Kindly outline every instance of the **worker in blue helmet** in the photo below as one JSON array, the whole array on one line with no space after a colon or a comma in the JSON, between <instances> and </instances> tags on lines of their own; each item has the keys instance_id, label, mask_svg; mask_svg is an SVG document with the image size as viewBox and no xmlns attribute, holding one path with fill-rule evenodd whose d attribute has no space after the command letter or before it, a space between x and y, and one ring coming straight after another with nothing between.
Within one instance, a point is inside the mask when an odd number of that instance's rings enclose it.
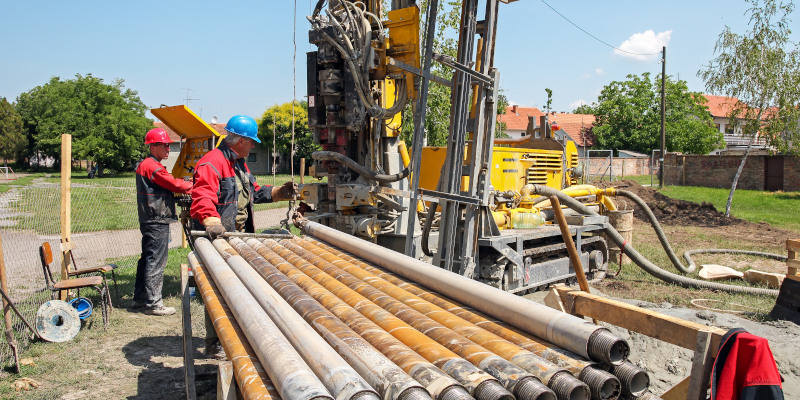
<instances>
[{"instance_id":1,"label":"worker in blue helmet","mask_svg":"<svg viewBox=\"0 0 800 400\"><path fill-rule=\"evenodd\" d=\"M268 185L258 186L245 161L250 152L260 140L258 136L258 125L253 118L243 115L236 115L229 120L225 128L227 134L220 146L204 155L197 163L195 170L190 214L196 225L202 225L212 240L226 231L254 232L253 215L253 204L285 200L291 199L297 192L297 186L292 181L276 188Z\"/></svg>"},{"instance_id":2,"label":"worker in blue helmet","mask_svg":"<svg viewBox=\"0 0 800 400\"><path fill-rule=\"evenodd\" d=\"M291 199L297 192L297 185L290 181L281 186L258 186L245 161L250 152L259 141L257 122L249 116L237 115L229 120L225 128L227 134L218 147L204 155L197 163L195 170L190 213L195 226L202 226L212 241L225 232L254 232L253 211L253 203L266 203ZM205 350L207 355L223 360L225 356L210 320L206 313L205 323L206 327Z\"/></svg>"}]
</instances>

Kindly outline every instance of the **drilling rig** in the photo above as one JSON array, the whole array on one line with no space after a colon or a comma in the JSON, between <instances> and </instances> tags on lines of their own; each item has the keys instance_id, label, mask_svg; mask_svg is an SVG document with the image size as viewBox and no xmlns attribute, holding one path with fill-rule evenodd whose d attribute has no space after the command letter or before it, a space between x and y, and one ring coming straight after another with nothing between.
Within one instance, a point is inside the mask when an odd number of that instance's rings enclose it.
<instances>
[{"instance_id":1,"label":"drilling rig","mask_svg":"<svg viewBox=\"0 0 800 400\"><path fill-rule=\"evenodd\" d=\"M529 121L528 134L519 140L495 139L499 74L494 62L498 8L513 1L462 1L455 58L433 52L433 39L437 32L438 0L429 0L424 23L415 1L392 1L391 9L383 10L381 1L320 0L312 12L309 40L317 49L307 53L308 121L321 151L314 152L311 176L327 180L303 185L300 190L304 217L414 257L427 259L434 265L515 293L523 293L576 277L558 226L551 224L554 212L546 198L532 194L532 184L546 185L564 191L600 212L615 209L614 203L593 186L579 185L578 153L573 141L555 138L546 117ZM592 279L603 278L607 266L608 248L600 233L607 218L568 215L569 227L586 273ZM424 147L423 142L429 85L445 85L452 93L447 147ZM401 138L402 112L413 112L413 138L410 152ZM453 76L438 76L430 72L434 61L449 68Z\"/></svg>"}]
</instances>

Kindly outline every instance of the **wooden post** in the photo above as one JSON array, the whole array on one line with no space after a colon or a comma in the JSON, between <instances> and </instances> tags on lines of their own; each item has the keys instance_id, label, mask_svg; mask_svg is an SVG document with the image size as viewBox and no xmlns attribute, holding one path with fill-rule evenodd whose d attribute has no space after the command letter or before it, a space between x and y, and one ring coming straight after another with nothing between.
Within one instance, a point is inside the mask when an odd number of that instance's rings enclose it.
<instances>
[{"instance_id":1,"label":"wooden post","mask_svg":"<svg viewBox=\"0 0 800 400\"><path fill-rule=\"evenodd\" d=\"M711 370L713 366L714 353L710 351L712 335L710 331L701 330L697 332L697 340L692 362L692 365L686 399L689 400L705 400L710 380Z\"/></svg>"},{"instance_id":2,"label":"wooden post","mask_svg":"<svg viewBox=\"0 0 800 400\"><path fill-rule=\"evenodd\" d=\"M305 164L305 158L301 158L300 161L300 184L304 184Z\"/></svg>"},{"instance_id":3,"label":"wooden post","mask_svg":"<svg viewBox=\"0 0 800 400\"><path fill-rule=\"evenodd\" d=\"M234 380L234 375L233 366L231 361L223 361L218 363L217 386L217 400L236 400L241 397L238 394L237 386Z\"/></svg>"},{"instance_id":4,"label":"wooden post","mask_svg":"<svg viewBox=\"0 0 800 400\"><path fill-rule=\"evenodd\" d=\"M61 253L62 257L61 268L61 280L68 279L68 272L70 268L72 260L71 253L72 249L71 236L71 138L71 134L62 134L61 139L61 193L60 221L61 233ZM61 300L66 300L67 295L67 291L60 291L59 296Z\"/></svg>"},{"instance_id":5,"label":"wooden post","mask_svg":"<svg viewBox=\"0 0 800 400\"><path fill-rule=\"evenodd\" d=\"M194 348L192 344L193 332L192 334L189 282L189 268L188 264L180 264L180 271L181 291L182 331L185 393L187 400L196 400L195 373L193 354Z\"/></svg>"},{"instance_id":6,"label":"wooden post","mask_svg":"<svg viewBox=\"0 0 800 400\"><path fill-rule=\"evenodd\" d=\"M798 257L800 254L800 239L789 239L786 241L787 257L787 278L793 279L799 281L800 281L800 276L798 276L798 270L800 270L800 258Z\"/></svg>"},{"instance_id":7,"label":"wooden post","mask_svg":"<svg viewBox=\"0 0 800 400\"><path fill-rule=\"evenodd\" d=\"M7 342L12 351L15 363L16 373L20 372L19 358L17 344L13 332L13 328L11 316L11 306L4 296L2 300L4 321L4 329ZM4 293L8 293L7 280L7 275L4 260L4 255L2 245L2 238L0 235L0 288Z\"/></svg>"}]
</instances>

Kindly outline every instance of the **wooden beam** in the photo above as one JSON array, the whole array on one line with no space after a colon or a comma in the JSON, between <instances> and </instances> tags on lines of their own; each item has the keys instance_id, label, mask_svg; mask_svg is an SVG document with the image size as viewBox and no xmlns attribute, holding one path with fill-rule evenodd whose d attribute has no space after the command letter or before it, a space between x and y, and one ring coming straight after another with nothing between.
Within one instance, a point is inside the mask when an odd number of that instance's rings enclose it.
<instances>
[{"instance_id":1,"label":"wooden beam","mask_svg":"<svg viewBox=\"0 0 800 400\"><path fill-rule=\"evenodd\" d=\"M716 354L722 337L726 332L721 329L707 326L614 300L558 285L557 288L568 313L577 314L603 321L691 350L695 350L698 331L709 331L711 335L711 343L710 350L712 354Z\"/></svg>"},{"instance_id":2,"label":"wooden beam","mask_svg":"<svg viewBox=\"0 0 800 400\"><path fill-rule=\"evenodd\" d=\"M710 380L711 371L713 364L714 355L709 351L710 347L712 334L708 331L699 331L697 334L696 346L692 361L692 365L686 399L689 400L705 400L708 387Z\"/></svg>"},{"instance_id":3,"label":"wooden beam","mask_svg":"<svg viewBox=\"0 0 800 400\"><path fill-rule=\"evenodd\" d=\"M181 290L182 331L183 356L184 366L184 372L185 394L187 400L196 400L195 373L193 354L194 348L192 344L193 332L192 334L189 282L189 268L188 264L180 264L180 271Z\"/></svg>"},{"instance_id":4,"label":"wooden beam","mask_svg":"<svg viewBox=\"0 0 800 400\"><path fill-rule=\"evenodd\" d=\"M69 279L69 273L72 261L71 224L71 149L72 139L70 134L61 134L61 169L60 192L61 197L60 214L61 240L61 280ZM67 292L62 290L58 293L61 300L66 300Z\"/></svg>"},{"instance_id":5,"label":"wooden beam","mask_svg":"<svg viewBox=\"0 0 800 400\"><path fill-rule=\"evenodd\" d=\"M796 252L800 252L800 239L787 239L786 244L786 249L792 251Z\"/></svg>"},{"instance_id":6,"label":"wooden beam","mask_svg":"<svg viewBox=\"0 0 800 400\"><path fill-rule=\"evenodd\" d=\"M661 399L666 400L686 400L688 391L689 384L691 377L687 377L661 395Z\"/></svg>"},{"instance_id":7,"label":"wooden beam","mask_svg":"<svg viewBox=\"0 0 800 400\"><path fill-rule=\"evenodd\" d=\"M17 343L13 331L13 326L11 316L11 306L4 296L2 299L4 323L4 329L6 340L12 351L15 364L16 373L19 374L20 372L19 356L18 352ZM9 293L7 283L7 277L2 244L2 237L0 234L0 289L5 293Z\"/></svg>"},{"instance_id":8,"label":"wooden beam","mask_svg":"<svg viewBox=\"0 0 800 400\"><path fill-rule=\"evenodd\" d=\"M217 386L217 400L235 400L239 399L237 387L234 380L234 375L233 366L231 361L222 361L218 363Z\"/></svg>"}]
</instances>

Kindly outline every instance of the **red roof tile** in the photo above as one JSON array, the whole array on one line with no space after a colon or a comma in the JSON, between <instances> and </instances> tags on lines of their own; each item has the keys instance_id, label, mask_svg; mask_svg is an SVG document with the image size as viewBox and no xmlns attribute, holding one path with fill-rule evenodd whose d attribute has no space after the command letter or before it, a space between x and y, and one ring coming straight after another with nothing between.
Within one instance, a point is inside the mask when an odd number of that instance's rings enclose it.
<instances>
[{"instance_id":1,"label":"red roof tile","mask_svg":"<svg viewBox=\"0 0 800 400\"><path fill-rule=\"evenodd\" d=\"M528 123L528 117L531 116L535 118L537 124L540 116L545 115L542 111L535 107L524 107L513 105L514 106L507 106L504 114L499 115L498 121L506 124L506 129L513 130L526 130Z\"/></svg>"},{"instance_id":2,"label":"red roof tile","mask_svg":"<svg viewBox=\"0 0 800 400\"><path fill-rule=\"evenodd\" d=\"M717 117L728 117L733 109L733 108L739 101L736 97L718 96L705 94L703 95L707 100L706 104L712 116Z\"/></svg>"},{"instance_id":3,"label":"red roof tile","mask_svg":"<svg viewBox=\"0 0 800 400\"><path fill-rule=\"evenodd\" d=\"M562 131L563 129L578 146L592 146L594 143L594 137L591 133L590 130L595 120L595 116L590 114L553 113L549 114L549 120L551 124L557 124Z\"/></svg>"}]
</instances>

